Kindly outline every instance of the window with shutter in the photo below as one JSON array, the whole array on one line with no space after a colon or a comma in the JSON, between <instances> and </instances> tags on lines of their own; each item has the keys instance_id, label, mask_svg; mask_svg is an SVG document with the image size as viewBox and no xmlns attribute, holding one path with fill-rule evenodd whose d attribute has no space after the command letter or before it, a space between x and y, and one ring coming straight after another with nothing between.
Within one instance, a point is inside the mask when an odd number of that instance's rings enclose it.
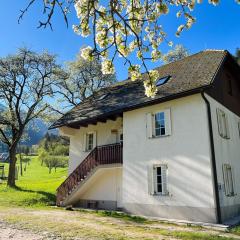
<instances>
[{"instance_id":1,"label":"window with shutter","mask_svg":"<svg viewBox=\"0 0 240 240\"><path fill-rule=\"evenodd\" d=\"M228 121L227 114L226 116L225 112L220 109L217 109L217 114L218 128L219 134L222 138L229 139L230 137Z\"/></svg>"},{"instance_id":2,"label":"window with shutter","mask_svg":"<svg viewBox=\"0 0 240 240\"><path fill-rule=\"evenodd\" d=\"M167 165L163 164L159 165L154 165L153 168L153 180L154 194L159 195L168 195L167 182Z\"/></svg>"},{"instance_id":3,"label":"window with shutter","mask_svg":"<svg viewBox=\"0 0 240 240\"><path fill-rule=\"evenodd\" d=\"M230 165L231 164L223 164L223 177L224 181L225 195L228 196L234 196L234 185L232 169Z\"/></svg>"},{"instance_id":4,"label":"window with shutter","mask_svg":"<svg viewBox=\"0 0 240 240\"><path fill-rule=\"evenodd\" d=\"M86 148L85 146L86 151L91 151L94 147L94 133L87 133L86 136L86 142L85 140L86 144Z\"/></svg>"},{"instance_id":5,"label":"window with shutter","mask_svg":"<svg viewBox=\"0 0 240 240\"><path fill-rule=\"evenodd\" d=\"M156 137L167 136L171 135L171 114L170 109L166 109L166 110L152 114L153 113L148 113L147 116L147 134L148 138L152 138Z\"/></svg>"},{"instance_id":6,"label":"window with shutter","mask_svg":"<svg viewBox=\"0 0 240 240\"><path fill-rule=\"evenodd\" d=\"M238 127L239 139L240 137L240 122L238 122Z\"/></svg>"}]
</instances>

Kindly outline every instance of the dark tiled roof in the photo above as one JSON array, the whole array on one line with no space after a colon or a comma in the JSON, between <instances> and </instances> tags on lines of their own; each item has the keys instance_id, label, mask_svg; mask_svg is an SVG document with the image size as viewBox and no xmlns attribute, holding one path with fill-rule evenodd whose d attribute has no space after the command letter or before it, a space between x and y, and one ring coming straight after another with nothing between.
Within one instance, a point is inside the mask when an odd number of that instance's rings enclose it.
<instances>
[{"instance_id":1,"label":"dark tiled roof","mask_svg":"<svg viewBox=\"0 0 240 240\"><path fill-rule=\"evenodd\" d=\"M95 95L88 98L77 106L72 109L61 118L53 124L50 128L57 128L57 127L69 125L69 126L80 125L95 119L103 118L117 113L121 113L128 110L151 104L169 99L171 97L177 96L182 93L184 93L209 86L212 82L228 52L227 51L213 50L207 50L190 56L178 61L156 68L159 72L160 77L171 76L171 78L165 84L161 85L155 98L149 98L145 96L144 87L141 80L133 82L128 80L119 83L104 89L99 90Z\"/></svg>"}]
</instances>

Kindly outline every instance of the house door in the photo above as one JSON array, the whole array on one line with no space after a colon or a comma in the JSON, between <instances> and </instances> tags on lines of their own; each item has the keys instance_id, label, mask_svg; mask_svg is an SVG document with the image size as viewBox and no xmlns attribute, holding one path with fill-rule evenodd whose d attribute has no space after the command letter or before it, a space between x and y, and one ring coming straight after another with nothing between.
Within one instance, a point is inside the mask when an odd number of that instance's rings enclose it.
<instances>
[{"instance_id":1,"label":"house door","mask_svg":"<svg viewBox=\"0 0 240 240\"><path fill-rule=\"evenodd\" d=\"M123 144L123 133L122 129L118 131L118 142Z\"/></svg>"}]
</instances>

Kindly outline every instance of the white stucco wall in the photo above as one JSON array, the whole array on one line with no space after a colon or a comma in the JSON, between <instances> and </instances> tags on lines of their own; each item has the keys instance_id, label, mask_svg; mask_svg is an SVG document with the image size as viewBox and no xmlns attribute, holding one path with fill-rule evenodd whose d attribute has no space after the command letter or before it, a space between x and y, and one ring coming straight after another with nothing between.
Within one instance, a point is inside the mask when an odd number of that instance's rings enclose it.
<instances>
[{"instance_id":1,"label":"white stucco wall","mask_svg":"<svg viewBox=\"0 0 240 240\"><path fill-rule=\"evenodd\" d=\"M69 136L70 137L69 162L69 174L82 162L89 153L89 152L85 151L84 142L84 137L86 133L96 131L96 143L98 146L103 145L115 143L119 141L118 136L114 133L111 132L111 130L119 130L119 133L122 128L122 118L119 118L115 121L108 120L105 124L100 122L96 124L98 125L88 125L88 127L82 127L79 129L66 129L66 127L63 129L60 128L61 133Z\"/></svg>"},{"instance_id":2,"label":"white stucco wall","mask_svg":"<svg viewBox=\"0 0 240 240\"><path fill-rule=\"evenodd\" d=\"M98 176L98 177L93 178L93 181L91 181L91 185L87 187L85 192L81 195L81 199L90 200L99 200L112 201L116 201L121 202L121 194L122 188L121 190L122 178L122 168L111 168L107 169L100 170L101 172Z\"/></svg>"},{"instance_id":3,"label":"white stucco wall","mask_svg":"<svg viewBox=\"0 0 240 240\"><path fill-rule=\"evenodd\" d=\"M123 152L123 205L128 204L143 204L151 206L156 205L197 207L209 209L214 207L213 187L211 171L209 137L206 106L200 94L194 95L147 107L127 112L123 116L123 133L124 137ZM160 111L171 108L171 114L172 132L171 136L149 139L147 138L146 129L146 113ZM148 193L148 167L154 164L160 164L165 162L168 166L168 184L169 196L153 196Z\"/></svg>"},{"instance_id":4,"label":"white stucco wall","mask_svg":"<svg viewBox=\"0 0 240 240\"><path fill-rule=\"evenodd\" d=\"M238 205L239 209L240 201L240 142L240 137L239 133L238 124L240 122L240 118L235 114L219 103L212 98L208 96L209 101L211 106L211 111L213 127L215 152L217 168L217 172L218 182L220 186L219 192L220 194L220 203L222 207ZM230 164L232 168L234 179L235 184L234 188L235 192L235 196L229 197L225 195L224 188L223 173L222 168L223 164ZM230 135L230 139L225 139L220 136L218 130L217 114L216 113L217 108L223 110L227 116L228 120L229 129ZM223 213L224 216L227 213Z\"/></svg>"}]
</instances>

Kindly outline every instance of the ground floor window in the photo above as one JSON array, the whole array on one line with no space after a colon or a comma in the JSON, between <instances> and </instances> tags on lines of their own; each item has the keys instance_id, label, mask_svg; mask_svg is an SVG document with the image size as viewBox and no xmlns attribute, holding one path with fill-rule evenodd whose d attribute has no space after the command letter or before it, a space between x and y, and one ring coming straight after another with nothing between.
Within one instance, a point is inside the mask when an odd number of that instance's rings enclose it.
<instances>
[{"instance_id":1,"label":"ground floor window","mask_svg":"<svg viewBox=\"0 0 240 240\"><path fill-rule=\"evenodd\" d=\"M223 164L223 177L224 183L225 195L228 196L234 196L234 182L232 168L230 164Z\"/></svg>"},{"instance_id":2,"label":"ground floor window","mask_svg":"<svg viewBox=\"0 0 240 240\"><path fill-rule=\"evenodd\" d=\"M167 174L168 168L166 164L161 164L159 165L153 165L152 174L153 172L152 177L153 181L152 185L153 189L153 194L156 195L168 195L168 183Z\"/></svg>"}]
</instances>

